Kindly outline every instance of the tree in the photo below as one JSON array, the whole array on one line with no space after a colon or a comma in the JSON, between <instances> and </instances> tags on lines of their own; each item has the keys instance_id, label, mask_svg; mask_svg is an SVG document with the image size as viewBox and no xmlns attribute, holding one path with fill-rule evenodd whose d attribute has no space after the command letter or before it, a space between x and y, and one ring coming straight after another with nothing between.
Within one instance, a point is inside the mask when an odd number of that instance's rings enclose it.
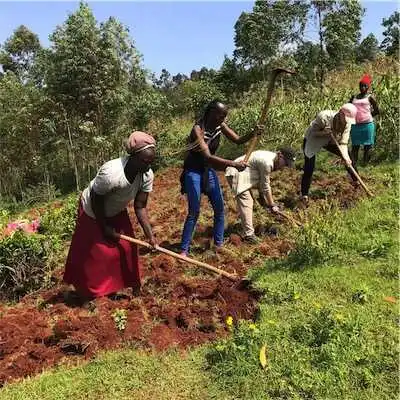
<instances>
[{"instance_id":1,"label":"tree","mask_svg":"<svg viewBox=\"0 0 400 400\"><path fill-rule=\"evenodd\" d=\"M315 65L318 65L317 75L321 91L322 90L326 72L327 70L327 55L325 47L324 33L323 22L326 14L333 9L333 2L327 2L316 0L312 0L311 3L312 9L314 13L314 19L318 30L319 48L317 57L312 61L317 62L313 65L308 64L306 68L309 71L315 67ZM311 50L310 46L308 50Z\"/></svg>"},{"instance_id":2,"label":"tree","mask_svg":"<svg viewBox=\"0 0 400 400\"><path fill-rule=\"evenodd\" d=\"M338 67L355 60L361 29L361 23L364 12L359 2L355 0L324 1L316 0L311 0L311 11L318 34L318 46L314 46L309 42L305 42L297 49L295 57L299 65L299 69L303 71L309 78L318 81L319 85L322 90L326 74L328 70Z\"/></svg>"},{"instance_id":3,"label":"tree","mask_svg":"<svg viewBox=\"0 0 400 400\"><path fill-rule=\"evenodd\" d=\"M103 111L98 122L102 124L101 133L113 131L117 128L123 115L137 99L143 91L147 89L146 74L141 65L141 57L135 47L134 42L129 35L129 30L113 17L111 17L104 23L100 23L100 59L103 66L99 75L99 84L102 88L103 95L98 110Z\"/></svg>"},{"instance_id":4,"label":"tree","mask_svg":"<svg viewBox=\"0 0 400 400\"><path fill-rule=\"evenodd\" d=\"M322 24L324 29L323 35L328 57L328 65L331 69L345 65L348 62L355 61L355 51L359 41L361 33L361 22L365 11L358 0L342 0L336 2L331 10L326 14Z\"/></svg>"},{"instance_id":5,"label":"tree","mask_svg":"<svg viewBox=\"0 0 400 400\"><path fill-rule=\"evenodd\" d=\"M276 1L268 0L256 0L252 12L241 14L235 25L235 46L234 57L243 65L249 67L262 67L269 63L286 46L293 45L302 34L305 27L307 14L309 6L306 2L293 0L280 0Z\"/></svg>"},{"instance_id":6,"label":"tree","mask_svg":"<svg viewBox=\"0 0 400 400\"><path fill-rule=\"evenodd\" d=\"M0 52L0 63L4 72L11 71L19 77L21 81L26 81L29 77L32 71L36 57L41 48L38 36L23 25L21 25L16 29L11 37L6 40Z\"/></svg>"},{"instance_id":7,"label":"tree","mask_svg":"<svg viewBox=\"0 0 400 400\"><path fill-rule=\"evenodd\" d=\"M172 106L165 93L162 93L153 87L149 87L146 89L141 91L131 106L129 115L131 120L131 125L138 130L146 130L152 120L156 120L161 123L169 122L172 112Z\"/></svg>"},{"instance_id":8,"label":"tree","mask_svg":"<svg viewBox=\"0 0 400 400\"><path fill-rule=\"evenodd\" d=\"M383 33L384 38L380 46L381 49L388 55L393 55L399 58L399 43L400 31L399 27L400 21L400 12L396 11L388 18L383 20L382 26L386 29Z\"/></svg>"},{"instance_id":9,"label":"tree","mask_svg":"<svg viewBox=\"0 0 400 400\"><path fill-rule=\"evenodd\" d=\"M379 51L378 41L376 37L371 33L366 37L363 40L358 47L356 51L356 60L358 63L368 61L373 61L377 58Z\"/></svg>"},{"instance_id":10,"label":"tree","mask_svg":"<svg viewBox=\"0 0 400 400\"><path fill-rule=\"evenodd\" d=\"M163 68L162 70L159 78L155 80L155 84L156 88L157 88L164 92L168 92L174 86L174 82L172 77L170 73L165 69Z\"/></svg>"},{"instance_id":11,"label":"tree","mask_svg":"<svg viewBox=\"0 0 400 400\"><path fill-rule=\"evenodd\" d=\"M209 69L205 67L203 67L198 71L194 70L191 72L190 79L194 81L199 80L205 80L214 81L212 80L216 77L217 73L218 72L213 69Z\"/></svg>"},{"instance_id":12,"label":"tree","mask_svg":"<svg viewBox=\"0 0 400 400\"><path fill-rule=\"evenodd\" d=\"M185 113L190 112L196 114L209 102L215 99L225 100L223 94L216 84L208 80L201 80L195 81L191 80L187 80L177 87L175 89L173 93L173 103L175 106L175 113Z\"/></svg>"},{"instance_id":13,"label":"tree","mask_svg":"<svg viewBox=\"0 0 400 400\"><path fill-rule=\"evenodd\" d=\"M93 14L87 5L80 3L79 9L68 17L64 24L57 27L54 33L50 36L51 48L47 55L48 67L46 79L47 89L50 94L57 102L61 103L68 113L75 113L80 116L92 118L103 93L100 80L100 74L108 73L109 65L102 65L100 42L100 32ZM116 79L114 76L110 76L110 80Z\"/></svg>"},{"instance_id":14,"label":"tree","mask_svg":"<svg viewBox=\"0 0 400 400\"><path fill-rule=\"evenodd\" d=\"M189 79L185 74L179 73L178 74L172 77L172 81L173 81L175 86L178 86L185 81Z\"/></svg>"},{"instance_id":15,"label":"tree","mask_svg":"<svg viewBox=\"0 0 400 400\"><path fill-rule=\"evenodd\" d=\"M243 66L239 65L234 59L232 59L225 55L223 63L216 76L214 80L218 87L224 92L225 96L229 98L231 96L235 93L243 93L244 91L249 89L251 82L249 75Z\"/></svg>"},{"instance_id":16,"label":"tree","mask_svg":"<svg viewBox=\"0 0 400 400\"><path fill-rule=\"evenodd\" d=\"M320 45L309 41L306 41L299 45L294 54L294 58L297 63L297 67L296 69L298 74L296 80L298 82L302 84L307 83L313 84L317 83L321 84L321 78L323 80L325 70L324 65L321 65L321 50Z\"/></svg>"},{"instance_id":17,"label":"tree","mask_svg":"<svg viewBox=\"0 0 400 400\"><path fill-rule=\"evenodd\" d=\"M69 16L64 24L58 27L50 37L52 44L47 56L48 67L46 77L47 89L56 102L61 103L68 113L72 113L83 120L89 120L96 124L99 134L105 132L103 128L113 126L107 118L118 115L118 108L129 100L129 95L133 95L146 85L144 72L140 67L140 58L126 29L116 19L111 18L98 26L91 10L86 4L81 3L78 10Z\"/></svg>"},{"instance_id":18,"label":"tree","mask_svg":"<svg viewBox=\"0 0 400 400\"><path fill-rule=\"evenodd\" d=\"M146 76L140 65L140 57L126 28L114 18L110 18L105 22L98 25L90 8L84 3L80 3L78 10L69 16L63 25L59 26L51 36L51 47L43 56L46 67L45 81L47 93L60 115L59 136L64 139L70 154L71 163L75 171L75 178L78 183L80 171L88 166L95 168L105 155L112 150L111 136L123 127L127 131L126 123L133 125L131 108L146 85ZM93 153L93 145L101 142L100 151Z\"/></svg>"},{"instance_id":19,"label":"tree","mask_svg":"<svg viewBox=\"0 0 400 400\"><path fill-rule=\"evenodd\" d=\"M0 81L0 102L1 106L0 121L0 147L2 151L0 155L0 168L2 172L0 179L0 193L4 194L21 196L27 184L34 183L35 172L41 164L41 158L45 153L43 145L45 138L45 133L41 124L44 99L42 91L30 83L23 84L14 72L8 71Z\"/></svg>"}]
</instances>

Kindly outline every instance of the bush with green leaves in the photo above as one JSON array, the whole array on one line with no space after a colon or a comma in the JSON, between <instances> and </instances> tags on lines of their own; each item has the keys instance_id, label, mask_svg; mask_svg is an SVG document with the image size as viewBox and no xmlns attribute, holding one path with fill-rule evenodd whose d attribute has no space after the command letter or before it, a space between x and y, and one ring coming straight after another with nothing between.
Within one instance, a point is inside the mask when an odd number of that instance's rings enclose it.
<instances>
[{"instance_id":1,"label":"bush with green leaves","mask_svg":"<svg viewBox=\"0 0 400 400\"><path fill-rule=\"evenodd\" d=\"M201 80L197 81L187 80L178 86L171 96L174 106L176 114L189 113L194 116L198 116L199 112L211 101L217 99L225 101L224 95L217 85L211 81L207 80Z\"/></svg>"},{"instance_id":2,"label":"bush with green leaves","mask_svg":"<svg viewBox=\"0 0 400 400\"><path fill-rule=\"evenodd\" d=\"M37 203L42 203L52 201L56 199L60 195L60 191L52 184L48 184L44 182L41 182L36 185L30 185L26 187L22 193L22 202L27 206Z\"/></svg>"},{"instance_id":3,"label":"bush with green leaves","mask_svg":"<svg viewBox=\"0 0 400 400\"><path fill-rule=\"evenodd\" d=\"M327 218L327 211L323 210L315 213L312 222L305 225L297 237L295 249L288 255L287 263L293 268L297 268L314 267L322 265L330 260L340 257L342 245L347 241L343 227L344 223L340 217L339 209L333 208L329 213L329 218Z\"/></svg>"},{"instance_id":4,"label":"bush with green leaves","mask_svg":"<svg viewBox=\"0 0 400 400\"><path fill-rule=\"evenodd\" d=\"M57 248L59 244L53 238L38 234L30 234L20 231L16 231L15 233L0 240L0 298L11 300L15 300L32 291L48 286L50 282L51 267L48 261L52 254Z\"/></svg>"},{"instance_id":5,"label":"bush with green leaves","mask_svg":"<svg viewBox=\"0 0 400 400\"><path fill-rule=\"evenodd\" d=\"M61 240L66 240L70 239L75 228L75 224L77 215L78 199L75 193L68 196L64 201L62 206L58 208L50 208L40 220L40 232L47 235L51 235L55 236Z\"/></svg>"},{"instance_id":6,"label":"bush with green leaves","mask_svg":"<svg viewBox=\"0 0 400 400\"><path fill-rule=\"evenodd\" d=\"M164 128L158 132L157 139L157 154L156 159L152 166L153 169L175 165L182 165L185 152L183 150L188 138L194 122L194 120L187 118L175 118L169 126Z\"/></svg>"},{"instance_id":7,"label":"bush with green leaves","mask_svg":"<svg viewBox=\"0 0 400 400\"><path fill-rule=\"evenodd\" d=\"M76 194L72 194L62 201L61 207L55 207L56 203L48 209L40 220L39 233L35 234L30 234L20 231L16 231L12 235L4 237L0 242L0 283L1 295L4 299L15 300L32 291L51 286L51 273L54 268L55 262L65 247L64 241L70 239L74 230L76 221L78 199Z\"/></svg>"},{"instance_id":8,"label":"bush with green leaves","mask_svg":"<svg viewBox=\"0 0 400 400\"><path fill-rule=\"evenodd\" d=\"M154 120L158 120L166 123L170 121L172 114L172 106L165 95L154 89L150 88L142 91L139 96L136 97L132 103L132 107L131 114L132 118L135 122L136 129L144 130L148 128L150 121Z\"/></svg>"}]
</instances>

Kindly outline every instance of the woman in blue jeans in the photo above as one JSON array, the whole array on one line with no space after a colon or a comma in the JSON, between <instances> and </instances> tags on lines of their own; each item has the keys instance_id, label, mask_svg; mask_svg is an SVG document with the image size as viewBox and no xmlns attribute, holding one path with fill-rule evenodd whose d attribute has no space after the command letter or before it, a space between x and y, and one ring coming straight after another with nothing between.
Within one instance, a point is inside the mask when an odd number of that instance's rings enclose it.
<instances>
[{"instance_id":1,"label":"woman in blue jeans","mask_svg":"<svg viewBox=\"0 0 400 400\"><path fill-rule=\"evenodd\" d=\"M224 159L215 155L219 145L221 134L225 135L229 140L237 144L242 144L248 141L256 134L261 133L261 127L242 137L238 136L224 121L227 115L227 107L219 101L213 101L207 106L203 116L194 125L189 137L188 153L184 162L184 168L181 178L181 192L187 194L188 204L188 214L184 226L181 245L181 255L187 255L200 211L200 202L202 193L207 195L213 208L214 214L214 227L213 231L214 243L218 250L223 244L224 232L224 207L223 198L216 170L224 170L231 165L241 171L245 169L246 165L243 161L239 162Z\"/></svg>"}]
</instances>

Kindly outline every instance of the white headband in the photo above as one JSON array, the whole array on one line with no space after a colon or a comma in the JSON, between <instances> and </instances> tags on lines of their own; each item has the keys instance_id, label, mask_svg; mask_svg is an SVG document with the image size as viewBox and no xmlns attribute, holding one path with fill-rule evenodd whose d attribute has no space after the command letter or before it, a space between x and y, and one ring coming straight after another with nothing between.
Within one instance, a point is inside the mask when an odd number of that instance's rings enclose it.
<instances>
[{"instance_id":1,"label":"white headband","mask_svg":"<svg viewBox=\"0 0 400 400\"><path fill-rule=\"evenodd\" d=\"M134 154L138 153L148 148L153 148L156 146L153 144L150 144L146 145L135 151L134 150Z\"/></svg>"}]
</instances>

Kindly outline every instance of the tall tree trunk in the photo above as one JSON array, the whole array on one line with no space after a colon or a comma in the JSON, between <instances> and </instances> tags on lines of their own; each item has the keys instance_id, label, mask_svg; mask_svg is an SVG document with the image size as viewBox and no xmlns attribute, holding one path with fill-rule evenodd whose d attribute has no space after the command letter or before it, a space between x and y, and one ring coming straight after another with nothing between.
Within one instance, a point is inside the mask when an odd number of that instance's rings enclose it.
<instances>
[{"instance_id":1,"label":"tall tree trunk","mask_svg":"<svg viewBox=\"0 0 400 400\"><path fill-rule=\"evenodd\" d=\"M324 60L323 53L324 55L323 42L322 19L322 12L320 7L317 7L318 16L319 32L320 51L319 58L319 67L320 71L319 75L320 90L322 94L323 89L324 75Z\"/></svg>"},{"instance_id":2,"label":"tall tree trunk","mask_svg":"<svg viewBox=\"0 0 400 400\"><path fill-rule=\"evenodd\" d=\"M80 190L80 184L78 168L77 166L76 159L73 147L73 143L72 138L70 127L66 114L64 114L65 121L67 129L69 142L70 152L72 162L74 170L75 177L76 183L76 189L78 193Z\"/></svg>"}]
</instances>

